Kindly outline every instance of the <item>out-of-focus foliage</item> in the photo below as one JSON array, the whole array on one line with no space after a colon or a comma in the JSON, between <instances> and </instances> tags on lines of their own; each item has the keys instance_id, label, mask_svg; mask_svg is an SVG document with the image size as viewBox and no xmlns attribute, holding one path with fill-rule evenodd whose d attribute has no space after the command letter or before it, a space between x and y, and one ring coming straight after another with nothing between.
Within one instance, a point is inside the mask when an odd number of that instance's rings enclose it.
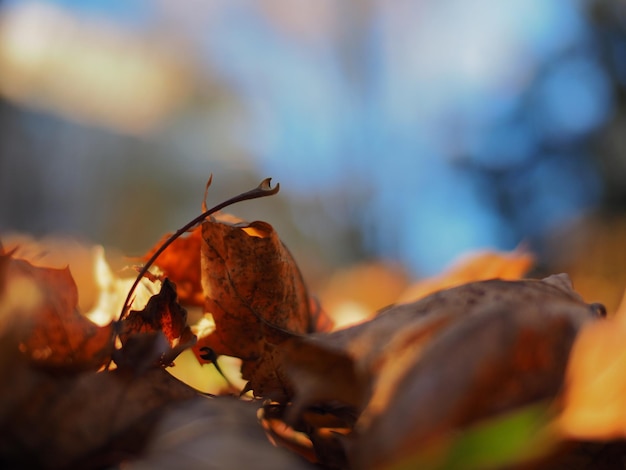
<instances>
[{"instance_id":1,"label":"out-of-focus foliage","mask_svg":"<svg viewBox=\"0 0 626 470\"><path fill-rule=\"evenodd\" d=\"M505 6L494 0L469 3L457 0L390 2L306 2L293 0L164 2L11 1L0 8L0 97L0 197L13 203L0 207L1 228L40 233L71 232L140 252L152 241L148 234L166 232L196 211L197 191L210 171L231 182L270 175L283 183L289 200L271 220L256 206L241 209L243 217L279 221L285 238L313 277L326 268L376 255L403 262L413 275L438 272L461 252L480 247L510 249L525 239L544 262L551 262L543 242L545 234L591 208L621 206L625 198L623 89L626 82L623 3L609 0L511 1ZM113 186L106 199L97 197Z\"/></svg>"}]
</instances>

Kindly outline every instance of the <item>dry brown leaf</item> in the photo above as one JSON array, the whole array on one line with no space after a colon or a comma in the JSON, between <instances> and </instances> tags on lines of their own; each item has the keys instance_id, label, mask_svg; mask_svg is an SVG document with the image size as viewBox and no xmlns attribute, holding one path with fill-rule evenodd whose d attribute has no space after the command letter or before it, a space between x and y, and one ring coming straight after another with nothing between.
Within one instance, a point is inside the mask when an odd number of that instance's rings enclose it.
<instances>
[{"instance_id":1,"label":"dry brown leaf","mask_svg":"<svg viewBox=\"0 0 626 470\"><path fill-rule=\"evenodd\" d=\"M566 277L559 275L542 280L506 281L495 280L476 282L437 292L411 304L402 304L383 309L373 320L327 334L314 334L302 339L295 339L286 345L291 365L296 375L295 382L303 381L316 354L334 355L343 364L343 357L348 359L347 365L355 361L359 364L353 371L371 376L377 373L386 357L394 358L394 354L388 354L392 339L396 337L429 337L450 322L474 314L511 298L521 303L555 297L579 302L583 302L571 288ZM362 393L351 384L352 379L331 381L333 389L345 388L344 392L332 392L337 396L352 396L351 404L357 404ZM302 387L296 401L315 402L317 393L328 394L324 389L329 385L318 382L315 387ZM330 363L328 359L322 362L329 369ZM347 372L342 370L337 378Z\"/></svg>"},{"instance_id":2,"label":"dry brown leaf","mask_svg":"<svg viewBox=\"0 0 626 470\"><path fill-rule=\"evenodd\" d=\"M172 348L180 346L185 348L190 347L195 343L195 337L187 323L187 311L177 303L176 286L166 278L162 283L160 292L149 300L145 308L141 311L131 310L121 323L120 339L124 345L131 336L141 333L156 332L162 332Z\"/></svg>"},{"instance_id":3,"label":"dry brown leaf","mask_svg":"<svg viewBox=\"0 0 626 470\"><path fill-rule=\"evenodd\" d=\"M112 340L112 326L102 329L80 316L76 310L76 288L67 269L36 268L24 261L11 259L9 254L1 254L0 265L4 287L0 300L0 375L7 386L0 387L0 468L103 468L117 463L140 451L164 408L175 402L197 396L194 390L178 381L162 369L144 364L141 357L114 371L94 372L110 355ZM132 351L123 351L127 357L132 357Z\"/></svg>"},{"instance_id":4,"label":"dry brown leaf","mask_svg":"<svg viewBox=\"0 0 626 470\"><path fill-rule=\"evenodd\" d=\"M595 308L585 304L571 288L566 277L560 275L543 280L509 281L494 280L477 282L438 292L414 303L391 307L369 322L328 334L290 340L287 344L290 378L296 387L296 395L287 419L296 425L301 419L303 410L312 405L321 406L330 400L337 400L362 413L356 425L358 439L353 456L357 464L367 468L375 461L384 462L394 455L445 430L449 430L516 405L555 394L561 383L569 348L579 327L594 316Z\"/></svg>"},{"instance_id":5,"label":"dry brown leaf","mask_svg":"<svg viewBox=\"0 0 626 470\"><path fill-rule=\"evenodd\" d=\"M76 309L77 291L68 269L38 268L25 261L12 259L10 254L2 254L0 264L4 286L0 300L0 375L8 386L0 388L0 466L4 468L102 468L116 463L140 451L164 408L177 401L197 396L194 390L178 381L161 369L146 366L136 359L130 367L98 373L93 370L108 360L111 354L113 326L99 327L81 316Z\"/></svg>"},{"instance_id":6,"label":"dry brown leaf","mask_svg":"<svg viewBox=\"0 0 626 470\"><path fill-rule=\"evenodd\" d=\"M199 306L203 306L204 298L201 283L200 255L202 236L201 227L197 227L186 236L177 238L159 257L156 264L172 282L176 284L178 294L181 304ZM148 261L157 250L172 234L166 234L142 259Z\"/></svg>"},{"instance_id":7,"label":"dry brown leaf","mask_svg":"<svg viewBox=\"0 0 626 470\"><path fill-rule=\"evenodd\" d=\"M206 297L205 310L213 316L216 328L210 335L200 338L194 349L200 357L202 348L209 348L219 355L223 354L243 359L242 375L255 395L284 400L291 396L292 387L287 380L282 369L282 355L281 344L291 336L306 333L314 329L310 300L300 272L293 258L272 227L264 222L241 223L233 224L211 218L202 224L202 276L203 289Z\"/></svg>"},{"instance_id":8,"label":"dry brown leaf","mask_svg":"<svg viewBox=\"0 0 626 470\"><path fill-rule=\"evenodd\" d=\"M0 313L3 322L18 321L23 324L20 329L19 348L33 363L42 366L75 370L96 369L109 361L113 348L114 329L112 324L102 327L95 324L79 313L77 309L78 293L69 269L59 269L35 267L27 261L15 259L6 254L1 256L9 259L5 268L5 278L7 297L2 299L5 311ZM13 317L11 311L17 308L27 309L27 314L18 320Z\"/></svg>"},{"instance_id":9,"label":"dry brown leaf","mask_svg":"<svg viewBox=\"0 0 626 470\"><path fill-rule=\"evenodd\" d=\"M351 452L352 460L358 468L372 468L380 464L400 461L439 436L526 404L555 398L562 387L569 351L580 328L591 319L592 312L586 305L562 299L541 299L536 302L504 302L488 307L465 320L453 323L419 352L404 360L410 366L403 371L394 371L392 363L386 366L378 378L372 399L357 424L356 431L359 437Z\"/></svg>"},{"instance_id":10,"label":"dry brown leaf","mask_svg":"<svg viewBox=\"0 0 626 470\"><path fill-rule=\"evenodd\" d=\"M520 278L527 273L534 263L534 256L520 249L509 252L503 252L487 251L472 253L456 261L450 268L440 275L419 281L408 288L397 298L396 303L406 303L415 301L437 291L472 282L491 279L515 280Z\"/></svg>"}]
</instances>

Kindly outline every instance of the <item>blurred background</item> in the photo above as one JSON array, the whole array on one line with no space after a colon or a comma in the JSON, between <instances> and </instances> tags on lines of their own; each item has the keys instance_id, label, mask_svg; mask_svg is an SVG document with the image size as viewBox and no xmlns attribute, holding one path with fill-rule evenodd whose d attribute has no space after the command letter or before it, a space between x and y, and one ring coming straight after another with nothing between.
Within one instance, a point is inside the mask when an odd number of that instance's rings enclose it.
<instances>
[{"instance_id":1,"label":"blurred background","mask_svg":"<svg viewBox=\"0 0 626 470\"><path fill-rule=\"evenodd\" d=\"M586 300L618 305L626 279L626 3L618 0L470 0L331 1L327 0L134 0L3 1L0 12L0 233L61 234L117 248L127 255L141 255L165 233L177 229L200 212L205 182L212 172L211 205L255 186L266 176L281 184L280 195L235 206L230 211L249 220L264 220L272 224L295 255L309 281L316 287L354 265L364 267L344 289L367 290L368 281L392 292L400 284L439 273L462 254L481 249L510 250L522 245L537 255L537 274L568 271Z\"/></svg>"}]
</instances>

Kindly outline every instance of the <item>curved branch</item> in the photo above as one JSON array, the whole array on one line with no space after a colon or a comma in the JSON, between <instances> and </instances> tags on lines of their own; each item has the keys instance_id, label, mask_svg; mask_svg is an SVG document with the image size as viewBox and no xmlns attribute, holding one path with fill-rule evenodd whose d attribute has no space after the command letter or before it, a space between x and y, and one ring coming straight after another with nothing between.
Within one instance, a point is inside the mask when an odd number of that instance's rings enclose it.
<instances>
[{"instance_id":1,"label":"curved branch","mask_svg":"<svg viewBox=\"0 0 626 470\"><path fill-rule=\"evenodd\" d=\"M163 243L143 266L129 291L120 314L120 321L125 317L130 307L132 297L140 281L157 259L167 247L184 233L194 229L202 223L206 218L228 206L243 201L255 199L273 195L279 192L280 184L277 183L273 189L271 186L271 178L265 178L257 187L233 197L205 211L178 230ZM212 174L207 183L205 193L205 200L202 207L206 209L206 193L212 181Z\"/></svg>"}]
</instances>

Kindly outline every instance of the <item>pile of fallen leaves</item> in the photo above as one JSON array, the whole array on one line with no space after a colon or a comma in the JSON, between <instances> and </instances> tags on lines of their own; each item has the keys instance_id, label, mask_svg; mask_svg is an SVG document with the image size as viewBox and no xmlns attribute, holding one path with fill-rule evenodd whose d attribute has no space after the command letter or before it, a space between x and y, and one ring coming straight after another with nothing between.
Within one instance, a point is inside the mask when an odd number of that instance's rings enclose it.
<instances>
[{"instance_id":1,"label":"pile of fallen leaves","mask_svg":"<svg viewBox=\"0 0 626 470\"><path fill-rule=\"evenodd\" d=\"M586 304L563 273L542 280L520 279L532 265L531 257L523 252L487 253L461 263L449 272L411 287L395 303L356 325L338 329L308 291L295 261L272 227L264 222L246 223L212 209L158 245L145 256L146 265L133 285L111 278L99 287L99 300L91 313L78 310L79 293L70 269L38 266L20 256L20 247L0 247L0 468L6 468L262 468L484 468L621 468L626 455L621 440L626 433L626 347L626 311L606 313L600 304ZM191 350L199 363L225 377L210 395L171 374L179 358ZM265 183L234 202L276 192ZM233 362L222 362L225 356L239 359L240 377L233 378ZM129 295L120 303L120 289Z\"/></svg>"}]
</instances>

